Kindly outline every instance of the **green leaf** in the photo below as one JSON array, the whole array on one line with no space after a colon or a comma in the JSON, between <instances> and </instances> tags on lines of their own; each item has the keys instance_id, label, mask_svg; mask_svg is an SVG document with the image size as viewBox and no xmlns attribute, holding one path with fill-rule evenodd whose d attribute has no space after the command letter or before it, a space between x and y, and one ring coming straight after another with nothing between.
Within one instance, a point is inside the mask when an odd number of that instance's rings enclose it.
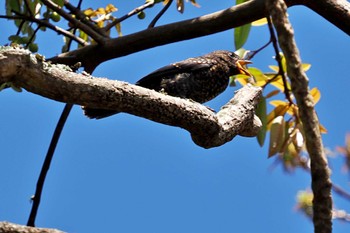
<instances>
[{"instance_id":1,"label":"green leaf","mask_svg":"<svg viewBox=\"0 0 350 233\"><path fill-rule=\"evenodd\" d=\"M263 96L257 106L256 113L257 117L258 116L262 123L262 127L258 133L257 138L258 142L261 147L264 145L265 137L266 139L267 125L267 115L266 102L266 98L264 97Z\"/></svg>"},{"instance_id":2,"label":"green leaf","mask_svg":"<svg viewBox=\"0 0 350 233\"><path fill-rule=\"evenodd\" d=\"M242 48L243 46L246 42L248 38L251 26L250 22L249 24L244 25L240 27L235 28L234 31L234 40L235 48L236 50Z\"/></svg>"},{"instance_id":3,"label":"green leaf","mask_svg":"<svg viewBox=\"0 0 350 233\"><path fill-rule=\"evenodd\" d=\"M21 12L21 8L20 1L16 0L6 0L6 14L8 15L12 15L12 11L19 12Z\"/></svg>"},{"instance_id":4,"label":"green leaf","mask_svg":"<svg viewBox=\"0 0 350 233\"><path fill-rule=\"evenodd\" d=\"M62 7L64 4L64 0L53 0L53 2L55 2L58 6Z\"/></svg>"},{"instance_id":5,"label":"green leaf","mask_svg":"<svg viewBox=\"0 0 350 233\"><path fill-rule=\"evenodd\" d=\"M31 43L28 48L30 51L34 53L38 51L38 44L34 43Z\"/></svg>"},{"instance_id":6,"label":"green leaf","mask_svg":"<svg viewBox=\"0 0 350 233\"><path fill-rule=\"evenodd\" d=\"M276 153L280 152L280 150L282 146L284 141L285 129L285 124L284 117L282 116L278 116L273 120L270 131L270 140L268 156L269 158L276 154Z\"/></svg>"}]
</instances>

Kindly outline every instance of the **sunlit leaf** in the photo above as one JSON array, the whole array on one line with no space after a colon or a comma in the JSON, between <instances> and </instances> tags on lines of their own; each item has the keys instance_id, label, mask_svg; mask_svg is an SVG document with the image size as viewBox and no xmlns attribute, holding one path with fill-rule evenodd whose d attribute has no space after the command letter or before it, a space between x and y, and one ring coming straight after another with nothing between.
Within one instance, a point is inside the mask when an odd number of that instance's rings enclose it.
<instances>
[{"instance_id":1,"label":"sunlit leaf","mask_svg":"<svg viewBox=\"0 0 350 233\"><path fill-rule=\"evenodd\" d=\"M104 8L101 7L99 8L95 11L97 15L98 14L101 14L102 15L106 14L106 12Z\"/></svg>"},{"instance_id":2,"label":"sunlit leaf","mask_svg":"<svg viewBox=\"0 0 350 233\"><path fill-rule=\"evenodd\" d=\"M234 42L236 50L242 47L246 42L248 38L251 26L251 24L250 23L239 27L236 27L234 30Z\"/></svg>"},{"instance_id":3,"label":"sunlit leaf","mask_svg":"<svg viewBox=\"0 0 350 233\"><path fill-rule=\"evenodd\" d=\"M307 71L311 68L311 64L305 63L303 63L302 66L303 71Z\"/></svg>"},{"instance_id":4,"label":"sunlit leaf","mask_svg":"<svg viewBox=\"0 0 350 233\"><path fill-rule=\"evenodd\" d=\"M119 23L115 25L116 30L119 36L122 36L121 25L120 23Z\"/></svg>"},{"instance_id":5,"label":"sunlit leaf","mask_svg":"<svg viewBox=\"0 0 350 233\"><path fill-rule=\"evenodd\" d=\"M233 53L237 54L240 58L245 59L246 59L247 53L248 55L250 51L245 49L242 47L240 48Z\"/></svg>"},{"instance_id":6,"label":"sunlit leaf","mask_svg":"<svg viewBox=\"0 0 350 233\"><path fill-rule=\"evenodd\" d=\"M261 26L267 24L267 19L265 18L263 18L252 22L252 26Z\"/></svg>"},{"instance_id":7,"label":"sunlit leaf","mask_svg":"<svg viewBox=\"0 0 350 233\"><path fill-rule=\"evenodd\" d=\"M268 80L268 77L259 69L255 67L249 67L248 70L249 71L252 76L253 74L256 83L254 84L257 86L264 86Z\"/></svg>"},{"instance_id":8,"label":"sunlit leaf","mask_svg":"<svg viewBox=\"0 0 350 233\"><path fill-rule=\"evenodd\" d=\"M250 80L252 78L246 75L240 74L237 75L236 75L229 77L233 80L232 81L230 84L231 86L235 86L236 85L231 83L238 81L236 82L238 82L243 86L244 86L249 83L251 82L249 82Z\"/></svg>"},{"instance_id":9,"label":"sunlit leaf","mask_svg":"<svg viewBox=\"0 0 350 233\"><path fill-rule=\"evenodd\" d=\"M280 90L274 90L270 92L264 97L267 99L272 97L280 93Z\"/></svg>"},{"instance_id":10,"label":"sunlit leaf","mask_svg":"<svg viewBox=\"0 0 350 233\"><path fill-rule=\"evenodd\" d=\"M270 130L270 139L268 156L269 158L279 152L281 147L282 147L284 141L284 137L285 133L284 134L285 126L285 122L283 116L279 116L273 119Z\"/></svg>"},{"instance_id":11,"label":"sunlit leaf","mask_svg":"<svg viewBox=\"0 0 350 233\"><path fill-rule=\"evenodd\" d=\"M95 11L91 8L89 8L85 10L84 11L83 13L87 16L91 17L95 16Z\"/></svg>"},{"instance_id":12,"label":"sunlit leaf","mask_svg":"<svg viewBox=\"0 0 350 233\"><path fill-rule=\"evenodd\" d=\"M289 108L289 106L287 105L280 105L276 107L268 114L267 119L267 128L270 129L271 124L274 119L279 116L284 116L288 110Z\"/></svg>"},{"instance_id":13,"label":"sunlit leaf","mask_svg":"<svg viewBox=\"0 0 350 233\"><path fill-rule=\"evenodd\" d=\"M319 124L320 132L324 134L328 133L328 130L321 124Z\"/></svg>"},{"instance_id":14,"label":"sunlit leaf","mask_svg":"<svg viewBox=\"0 0 350 233\"><path fill-rule=\"evenodd\" d=\"M276 107L276 108L280 106L286 107L287 109L286 113L288 113L288 114L293 116L296 111L296 109L293 109L297 107L294 105L290 105L288 102L280 100L273 100L269 102L272 106Z\"/></svg>"},{"instance_id":15,"label":"sunlit leaf","mask_svg":"<svg viewBox=\"0 0 350 233\"><path fill-rule=\"evenodd\" d=\"M258 133L257 138L258 142L261 147L264 145L265 137L266 139L267 125L267 114L266 103L266 99L263 97L262 97L259 102L255 111L257 116L258 116L262 123L262 127Z\"/></svg>"},{"instance_id":16,"label":"sunlit leaf","mask_svg":"<svg viewBox=\"0 0 350 233\"><path fill-rule=\"evenodd\" d=\"M113 4L108 4L105 9L107 13L109 13L114 12L118 10Z\"/></svg>"},{"instance_id":17,"label":"sunlit leaf","mask_svg":"<svg viewBox=\"0 0 350 233\"><path fill-rule=\"evenodd\" d=\"M318 103L319 99L320 101L321 95L321 94L318 88L314 87L316 88L311 89L310 92L310 93L312 96L315 104Z\"/></svg>"},{"instance_id":18,"label":"sunlit leaf","mask_svg":"<svg viewBox=\"0 0 350 233\"><path fill-rule=\"evenodd\" d=\"M279 71L279 67L275 65L269 65L269 68L274 71L278 73Z\"/></svg>"}]
</instances>

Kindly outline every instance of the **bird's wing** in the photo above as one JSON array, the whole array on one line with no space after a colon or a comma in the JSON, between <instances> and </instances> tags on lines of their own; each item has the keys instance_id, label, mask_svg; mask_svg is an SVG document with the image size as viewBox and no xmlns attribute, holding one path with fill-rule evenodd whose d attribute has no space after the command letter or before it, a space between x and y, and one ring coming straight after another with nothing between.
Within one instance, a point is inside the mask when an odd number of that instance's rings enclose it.
<instances>
[{"instance_id":1,"label":"bird's wing","mask_svg":"<svg viewBox=\"0 0 350 233\"><path fill-rule=\"evenodd\" d=\"M200 70L205 69L209 69L212 65L208 63L194 62L190 59L187 60L171 64L163 67L151 73L139 80L136 84L137 85L149 88L154 89L161 83L162 79L182 73L191 73L191 72Z\"/></svg>"}]
</instances>

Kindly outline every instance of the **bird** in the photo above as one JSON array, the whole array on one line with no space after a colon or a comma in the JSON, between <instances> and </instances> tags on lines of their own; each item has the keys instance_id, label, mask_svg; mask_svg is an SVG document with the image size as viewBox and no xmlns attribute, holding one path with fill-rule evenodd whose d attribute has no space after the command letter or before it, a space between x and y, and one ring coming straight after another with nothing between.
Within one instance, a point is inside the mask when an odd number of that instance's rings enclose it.
<instances>
[{"instance_id":1,"label":"bird","mask_svg":"<svg viewBox=\"0 0 350 233\"><path fill-rule=\"evenodd\" d=\"M251 61L243 59L233 52L225 50L217 50L202 56L190 58L185 60L173 63L156 70L137 81L135 84L136 85L164 93L171 96L188 99L200 103L204 103L214 98L223 92L227 87L229 83L229 77L234 75L243 74L251 77L251 75L245 65L252 63ZM95 119L100 119L119 113L115 111L104 109L95 109L83 107L84 113L88 118Z\"/></svg>"}]
</instances>

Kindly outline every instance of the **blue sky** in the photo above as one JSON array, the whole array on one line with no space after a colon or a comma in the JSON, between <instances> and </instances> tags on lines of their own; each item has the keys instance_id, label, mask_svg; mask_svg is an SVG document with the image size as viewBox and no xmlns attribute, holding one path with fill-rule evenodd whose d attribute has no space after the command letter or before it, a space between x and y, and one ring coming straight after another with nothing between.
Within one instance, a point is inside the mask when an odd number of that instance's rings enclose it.
<instances>
[{"instance_id":1,"label":"blue sky","mask_svg":"<svg viewBox=\"0 0 350 233\"><path fill-rule=\"evenodd\" d=\"M295 211L295 197L297 192L310 187L310 175L298 169L291 175L287 174L278 166L272 170L274 159L267 159L267 147L260 148L255 138L238 138L220 147L207 150L196 146L191 140L189 133L179 128L167 126L126 114L121 114L102 120L90 120L84 117L79 106L75 106L63 131L44 189L42 201L36 222L38 226L56 228L70 232L151 232L200 232L205 233L248 232L313 232L312 222ZM0 188L0 219L25 225L31 206L29 199L34 192L36 182L51 136L64 104L43 98L25 91L19 94L11 90L4 90L0 95L1 114L0 141L1 153ZM310 87L319 87L322 97L316 108L322 124L328 129L329 133L323 136L325 146L331 149L338 145L343 145L345 134L350 130L348 100L349 74L348 70L350 43L348 36L313 12L303 7L291 7L288 12L295 31L296 39L303 61L313 65L307 74L310 79ZM218 34L159 47L107 62L97 68L93 75L127 81L132 83L156 69L167 64L220 49L233 50L233 30ZM196 8L187 3L184 14L179 14L173 5L158 24L163 24L194 17L230 7L233 1L213 1L199 0L200 8ZM39 52L48 57L59 54L63 40L53 32L38 35L41 46ZM147 10L145 20L131 19L122 24L122 30L124 35L144 29L160 6ZM254 27L245 48L254 51L269 40L267 27ZM330 163L333 170L332 180L349 190L349 176L341 172L342 158L331 158ZM253 58L254 66L266 71L268 66L274 64L273 51L271 46ZM221 96L206 104L217 110L232 97L234 88L228 88ZM6 44L8 35L17 32L12 23L1 20L0 44ZM119 1L114 4L120 9L115 15L120 17L144 1ZM334 233L349 232L350 225L334 221ZM350 211L350 204L334 194L336 207ZM85 1L84 7L104 6L111 1Z\"/></svg>"}]
</instances>

